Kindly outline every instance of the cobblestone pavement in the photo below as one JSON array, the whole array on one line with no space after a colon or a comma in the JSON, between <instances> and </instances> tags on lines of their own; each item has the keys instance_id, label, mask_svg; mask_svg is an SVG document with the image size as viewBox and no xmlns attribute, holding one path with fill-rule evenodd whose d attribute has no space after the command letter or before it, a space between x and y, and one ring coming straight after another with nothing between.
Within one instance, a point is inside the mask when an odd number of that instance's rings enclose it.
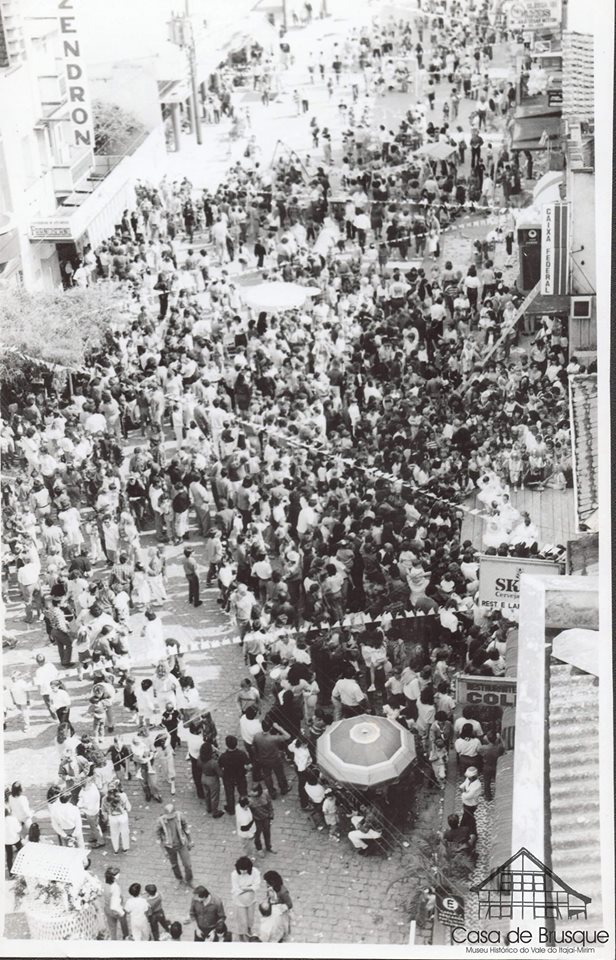
<instances>
[{"instance_id":1,"label":"cobblestone pavement","mask_svg":"<svg viewBox=\"0 0 616 960\"><path fill-rule=\"evenodd\" d=\"M296 783L289 768L291 794L274 802L273 846L277 853L256 861L260 870L277 869L285 877L295 902L293 941L407 943L408 917L403 905L411 887L405 876L405 848L400 844L386 857L359 858L345 837L339 844L315 828L298 804ZM209 640L222 645L186 654L186 672L192 675L218 726L220 742L229 734L238 734L239 716L235 699L240 679L246 675L240 648L230 642L235 631L216 603L217 589L203 590L204 605L197 610L186 603L186 587L180 563L181 547L168 547L168 586L170 601L161 613L166 633L186 643ZM120 865L124 890L133 881L158 884L169 919L187 920L191 892L174 880L162 850L155 841L155 821L161 810L159 803L145 803L139 783L132 780L125 785L133 808L130 815L131 847L127 854L114 855L108 842L106 850L92 850L92 870L99 877L110 864ZM176 803L191 823L194 842L192 854L196 883L202 883L224 900L233 930L230 877L234 862L242 854L233 816L212 820L196 796L183 747L176 750L177 784ZM55 727L39 702L34 709L31 731L24 735L18 717L9 713L5 735L5 784L20 779L33 807L41 810L43 833L52 833L44 812L46 788L57 774L58 753L54 742ZM6 655L5 672L14 667L33 669L33 652L43 649L51 661L57 662L56 650L47 644L41 624L26 628L20 621L21 603L10 603L8 627L20 633L19 645ZM65 682L74 702L71 717L78 733L90 732L90 721L84 717L87 686L71 675ZM8 890L6 936L26 936L22 917L10 913L11 896ZM126 735L135 731L134 718L120 705L115 732ZM170 800L169 786L161 784L163 802ZM138 667L134 672L138 679L152 671ZM197 561L201 543L192 532ZM139 628L143 615L132 617L133 628ZM151 534L143 537L144 547L152 540ZM387 888L397 880L394 896Z\"/></svg>"},{"instance_id":2,"label":"cobblestone pavement","mask_svg":"<svg viewBox=\"0 0 616 960\"><path fill-rule=\"evenodd\" d=\"M408 943L408 901L413 890L413 877L409 876L408 855L414 851L398 844L387 858L358 858L345 838L338 844L314 828L298 802L294 780L291 794L274 802L273 846L277 853L257 862L260 869L276 869L284 876L295 902L293 941L395 944ZM204 604L198 611L187 605L185 584L180 563L181 547L167 547L170 600L161 614L167 633L184 642L208 640L222 644L211 649L186 653L186 666L216 719L221 743L225 735L238 732L238 714L235 698L240 679L246 675L239 648L230 642L235 633L215 602L216 590L204 590ZM131 802L131 851L116 857L110 849L92 852L92 870L99 876L110 863L120 865L124 890L133 881L158 883L169 919L187 920L191 892L174 880L161 848L155 842L154 827L161 805L145 803L138 783L133 780L126 785ZM240 850L233 817L210 819L195 793L185 755L180 747L176 753L178 807L189 817L195 843L192 855L196 882L205 884L224 900L233 930L229 877ZM44 811L45 791L57 774L58 754L55 742L55 727L42 704L36 703L31 730L25 734L17 717L9 711L5 732L5 784L19 778L33 806ZM258 133L265 164L284 131L284 147L306 149L309 117L318 112L320 125L328 124L337 136L340 129L336 97L330 104L322 84L314 84L310 113L301 118L291 114L291 92L296 84L308 89L300 59L285 81L286 93L268 110L250 101L254 131ZM240 157L244 143L229 145L225 124L205 128L205 145L199 149L189 137L183 137L181 152L169 158L169 178L189 176L196 185L214 186L230 162ZM14 588L7 612L7 627L19 635L18 647L3 654L5 677L14 667L33 672L35 652L42 651L55 663L58 657L40 624L26 625L20 620L23 609ZM450 258L459 269L468 265L472 240L486 234L486 218L470 216L443 237L441 263ZM73 676L66 683L74 702L71 718L79 734L90 731L84 700L88 688ZM4 935L15 938L28 936L22 915L10 912L11 884L5 882L7 911ZM347 22L332 21L314 26L314 36L331 42L347 30ZM404 97L385 97L379 107L391 122L405 109ZM125 735L135 731L134 719L120 706L116 731ZM308 29L298 41L310 49ZM471 105L461 103L461 120L467 116ZM132 626L139 628L143 617L135 614ZM497 265L504 261L501 247L497 247ZM168 787L162 785L163 802L169 799ZM200 543L192 532L199 562ZM144 535L143 542L148 547L152 536ZM51 830L42 817L44 833ZM342 88L348 94L350 77ZM138 669L137 677L149 671Z\"/></svg>"}]
</instances>

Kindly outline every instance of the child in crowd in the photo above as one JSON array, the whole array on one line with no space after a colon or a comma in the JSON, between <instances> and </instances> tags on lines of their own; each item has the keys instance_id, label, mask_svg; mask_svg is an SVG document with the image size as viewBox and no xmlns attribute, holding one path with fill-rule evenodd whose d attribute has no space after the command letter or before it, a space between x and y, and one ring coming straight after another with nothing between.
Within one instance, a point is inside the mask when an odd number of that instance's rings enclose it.
<instances>
[{"instance_id":1,"label":"child in crowd","mask_svg":"<svg viewBox=\"0 0 616 960\"><path fill-rule=\"evenodd\" d=\"M326 788L323 801L322 808L323 817L328 829L330 839L340 842L339 828L338 823L338 813L336 797L334 793L330 788Z\"/></svg>"},{"instance_id":2,"label":"child in crowd","mask_svg":"<svg viewBox=\"0 0 616 960\"><path fill-rule=\"evenodd\" d=\"M146 900L148 904L148 918L153 940L159 941L159 928L162 927L168 934L170 930L170 924L165 915L162 898L155 884L148 884L144 887L146 895Z\"/></svg>"}]
</instances>

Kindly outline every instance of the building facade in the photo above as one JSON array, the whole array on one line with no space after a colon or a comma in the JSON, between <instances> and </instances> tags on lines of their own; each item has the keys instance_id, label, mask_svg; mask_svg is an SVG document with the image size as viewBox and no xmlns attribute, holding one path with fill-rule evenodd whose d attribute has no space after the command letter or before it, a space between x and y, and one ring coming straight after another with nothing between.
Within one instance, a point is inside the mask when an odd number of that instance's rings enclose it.
<instances>
[{"instance_id":1,"label":"building facade","mask_svg":"<svg viewBox=\"0 0 616 960\"><path fill-rule=\"evenodd\" d=\"M97 95L106 98L106 103L125 106L119 94L126 76L111 63L93 67L92 53L81 41L79 0L0 0L0 283L23 283L29 290L61 288L67 263L77 260L87 243L96 244L112 233L124 210L133 205L135 180L161 177L164 170L165 146L156 81L143 63L131 73L138 95L132 105L141 133L114 154L98 152L95 134L94 106Z\"/></svg>"}]
</instances>

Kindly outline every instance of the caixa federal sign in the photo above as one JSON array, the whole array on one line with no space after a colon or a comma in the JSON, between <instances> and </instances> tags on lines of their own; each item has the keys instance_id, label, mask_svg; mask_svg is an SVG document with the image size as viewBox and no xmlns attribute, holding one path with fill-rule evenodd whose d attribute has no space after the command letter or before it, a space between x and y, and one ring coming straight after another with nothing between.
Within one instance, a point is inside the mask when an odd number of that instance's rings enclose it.
<instances>
[{"instance_id":1,"label":"caixa federal sign","mask_svg":"<svg viewBox=\"0 0 616 960\"><path fill-rule=\"evenodd\" d=\"M516 706L516 680L512 678L499 678L479 677L468 675L460 675L457 679L456 699L459 704L475 706L490 706L503 708Z\"/></svg>"}]
</instances>

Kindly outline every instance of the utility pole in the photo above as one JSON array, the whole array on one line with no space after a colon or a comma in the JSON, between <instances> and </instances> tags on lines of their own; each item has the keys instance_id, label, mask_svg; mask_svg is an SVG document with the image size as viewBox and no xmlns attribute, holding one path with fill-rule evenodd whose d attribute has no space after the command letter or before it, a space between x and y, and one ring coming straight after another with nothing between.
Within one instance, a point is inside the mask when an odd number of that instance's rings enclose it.
<instances>
[{"instance_id":1,"label":"utility pole","mask_svg":"<svg viewBox=\"0 0 616 960\"><path fill-rule=\"evenodd\" d=\"M191 124L194 130L198 145L202 144L201 114L198 93L195 40L192 22L190 17L189 0L185 0L185 14L173 14L169 25L169 40L186 52L189 68L191 89L189 109L191 115Z\"/></svg>"},{"instance_id":2,"label":"utility pole","mask_svg":"<svg viewBox=\"0 0 616 960\"><path fill-rule=\"evenodd\" d=\"M286 34L288 27L287 0L282 0L282 9L283 27Z\"/></svg>"},{"instance_id":3,"label":"utility pole","mask_svg":"<svg viewBox=\"0 0 616 960\"><path fill-rule=\"evenodd\" d=\"M185 0L185 10L186 44L190 73L192 96L192 102L195 134L198 145L202 145L201 109L198 96L197 81L196 56L196 49L194 33L192 21L190 17L190 0Z\"/></svg>"}]
</instances>

